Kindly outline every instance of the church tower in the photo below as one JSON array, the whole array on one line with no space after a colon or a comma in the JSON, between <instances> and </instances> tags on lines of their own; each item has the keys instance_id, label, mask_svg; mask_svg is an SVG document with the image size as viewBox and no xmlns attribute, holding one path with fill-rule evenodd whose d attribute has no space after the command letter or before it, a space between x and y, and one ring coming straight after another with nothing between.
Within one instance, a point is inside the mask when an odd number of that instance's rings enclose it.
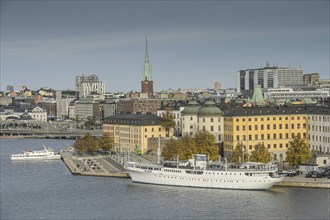
<instances>
[{"instance_id":1,"label":"church tower","mask_svg":"<svg viewBox=\"0 0 330 220\"><path fill-rule=\"evenodd\" d=\"M148 48L147 43L147 36L146 39L146 51L144 64L143 69L141 85L141 93L147 93L149 98L151 98L153 95L153 86L152 75L151 66L149 62Z\"/></svg>"}]
</instances>

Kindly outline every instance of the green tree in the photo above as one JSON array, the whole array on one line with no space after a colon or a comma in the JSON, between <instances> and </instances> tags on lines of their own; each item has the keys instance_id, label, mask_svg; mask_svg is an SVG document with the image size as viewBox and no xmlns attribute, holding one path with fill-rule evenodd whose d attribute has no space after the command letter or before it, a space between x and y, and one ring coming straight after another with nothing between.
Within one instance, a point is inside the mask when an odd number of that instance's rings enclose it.
<instances>
[{"instance_id":1,"label":"green tree","mask_svg":"<svg viewBox=\"0 0 330 220\"><path fill-rule=\"evenodd\" d=\"M250 161L256 162L269 163L271 159L271 154L272 153L268 152L268 148L265 147L264 143L259 143L253 148L255 149L251 152Z\"/></svg>"},{"instance_id":2,"label":"green tree","mask_svg":"<svg viewBox=\"0 0 330 220\"><path fill-rule=\"evenodd\" d=\"M167 137L169 137L170 131L170 130L175 128L175 124L174 117L175 119L174 115L168 112L162 114L162 118L161 127L165 128L167 132Z\"/></svg>"},{"instance_id":3,"label":"green tree","mask_svg":"<svg viewBox=\"0 0 330 220\"><path fill-rule=\"evenodd\" d=\"M229 161L231 162L238 163L236 162L241 162L247 161L248 155L248 154L245 149L243 145L243 143L238 143L235 148L233 152L232 153L231 157ZM243 148L244 150L244 161L243 160Z\"/></svg>"},{"instance_id":4,"label":"green tree","mask_svg":"<svg viewBox=\"0 0 330 220\"><path fill-rule=\"evenodd\" d=\"M73 147L74 147L77 152L78 150L78 153L82 155L87 149L85 148L84 141L81 139L77 139L74 143Z\"/></svg>"},{"instance_id":5,"label":"green tree","mask_svg":"<svg viewBox=\"0 0 330 220\"><path fill-rule=\"evenodd\" d=\"M309 162L312 156L310 149L305 140L297 137L294 138L294 139L289 142L289 146L286 153L286 159L289 163L291 167L292 166L298 167L299 164Z\"/></svg>"},{"instance_id":6,"label":"green tree","mask_svg":"<svg viewBox=\"0 0 330 220\"><path fill-rule=\"evenodd\" d=\"M96 122L95 116L88 116L85 122L85 127L91 129L91 130L94 129Z\"/></svg>"},{"instance_id":7,"label":"green tree","mask_svg":"<svg viewBox=\"0 0 330 220\"><path fill-rule=\"evenodd\" d=\"M192 155L199 154L205 154L209 156L210 160L217 160L219 156L219 150L218 146L214 143L214 136L209 132L205 131L201 131L196 133L193 137L186 135L179 140L172 139L166 143L162 151L162 155L166 161L172 159L176 160L178 155L180 160L185 160L190 159Z\"/></svg>"},{"instance_id":8,"label":"green tree","mask_svg":"<svg viewBox=\"0 0 330 220\"><path fill-rule=\"evenodd\" d=\"M213 135L208 131L199 131L194 135L194 139L197 147L197 153L202 154L208 155L211 161L212 160L217 160L219 156L219 149L217 145L215 143L215 139Z\"/></svg>"},{"instance_id":9,"label":"green tree","mask_svg":"<svg viewBox=\"0 0 330 220\"><path fill-rule=\"evenodd\" d=\"M100 148L105 151L109 151L114 148L114 141L113 137L111 137L109 132L104 132L101 137L97 142L97 143L99 147Z\"/></svg>"},{"instance_id":10,"label":"green tree","mask_svg":"<svg viewBox=\"0 0 330 220\"><path fill-rule=\"evenodd\" d=\"M179 151L180 141L176 140L172 138L165 144L165 146L162 151L162 155L165 160L175 160L178 155L180 159Z\"/></svg>"}]
</instances>

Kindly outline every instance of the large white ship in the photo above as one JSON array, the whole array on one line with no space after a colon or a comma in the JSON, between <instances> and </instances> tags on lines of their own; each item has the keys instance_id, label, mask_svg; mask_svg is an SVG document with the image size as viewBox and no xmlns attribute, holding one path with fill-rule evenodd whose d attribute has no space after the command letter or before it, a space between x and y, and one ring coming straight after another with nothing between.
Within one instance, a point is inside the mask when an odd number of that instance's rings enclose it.
<instances>
[{"instance_id":1,"label":"large white ship","mask_svg":"<svg viewBox=\"0 0 330 220\"><path fill-rule=\"evenodd\" d=\"M61 155L57 153L57 155L52 148L46 147L44 144L44 150L25 151L25 152L11 155L11 160L48 160L61 159Z\"/></svg>"},{"instance_id":2,"label":"large white ship","mask_svg":"<svg viewBox=\"0 0 330 220\"><path fill-rule=\"evenodd\" d=\"M125 167L133 182L142 183L164 185L174 186L197 187L206 188L237 189L260 190L266 190L270 188L275 184L282 181L283 177L278 174L278 168L273 164L252 163L250 162L242 164L238 167L234 168L229 168L227 163L207 163L204 155L197 155L199 159L190 161L180 167L178 162L175 167L170 167L159 165L146 164L135 162L127 162L126 167Z\"/></svg>"}]
</instances>

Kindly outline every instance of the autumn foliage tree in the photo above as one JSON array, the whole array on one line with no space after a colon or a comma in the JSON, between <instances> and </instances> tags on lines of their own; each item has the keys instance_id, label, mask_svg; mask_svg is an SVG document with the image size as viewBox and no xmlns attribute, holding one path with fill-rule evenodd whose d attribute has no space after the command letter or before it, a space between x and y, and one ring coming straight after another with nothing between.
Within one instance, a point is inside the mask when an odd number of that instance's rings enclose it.
<instances>
[{"instance_id":1,"label":"autumn foliage tree","mask_svg":"<svg viewBox=\"0 0 330 220\"><path fill-rule=\"evenodd\" d=\"M229 161L235 163L247 161L248 159L248 154L245 149L243 145L243 143L238 143L233 151ZM243 160L243 151L244 153L244 161Z\"/></svg>"},{"instance_id":2,"label":"autumn foliage tree","mask_svg":"<svg viewBox=\"0 0 330 220\"><path fill-rule=\"evenodd\" d=\"M166 144L162 151L162 155L165 160L176 159L178 155L180 160L185 160L190 159L192 155L199 154L205 154L209 156L210 160L217 160L219 155L219 150L218 146L214 143L214 136L210 132L206 131L199 131L193 136L185 136L178 140L172 139L168 142Z\"/></svg>"},{"instance_id":3,"label":"autumn foliage tree","mask_svg":"<svg viewBox=\"0 0 330 220\"><path fill-rule=\"evenodd\" d=\"M104 132L100 139L97 142L97 143L99 147L100 148L105 151L109 151L114 148L114 141L113 137L111 137L109 132Z\"/></svg>"},{"instance_id":4,"label":"autumn foliage tree","mask_svg":"<svg viewBox=\"0 0 330 220\"><path fill-rule=\"evenodd\" d=\"M93 136L89 133L86 133L83 138L77 139L74 144L74 148L81 154L87 151L89 151L93 153L98 149L98 146L96 141Z\"/></svg>"},{"instance_id":5,"label":"autumn foliage tree","mask_svg":"<svg viewBox=\"0 0 330 220\"><path fill-rule=\"evenodd\" d=\"M269 151L268 153L268 148L265 147L264 143L259 143L253 148L255 149L251 152L250 161L256 162L269 163L271 159L271 155Z\"/></svg>"},{"instance_id":6,"label":"autumn foliage tree","mask_svg":"<svg viewBox=\"0 0 330 220\"><path fill-rule=\"evenodd\" d=\"M174 129L175 126L174 115L168 112L164 113L163 113L161 117L162 117L161 127L165 128L167 132L167 137L169 137L170 130L173 129Z\"/></svg>"},{"instance_id":7,"label":"autumn foliage tree","mask_svg":"<svg viewBox=\"0 0 330 220\"><path fill-rule=\"evenodd\" d=\"M292 141L289 142L289 146L286 153L286 160L289 162L290 166L296 166L296 168L299 164L309 162L312 156L310 149L308 145L304 139L300 139L299 137L295 137Z\"/></svg>"}]
</instances>

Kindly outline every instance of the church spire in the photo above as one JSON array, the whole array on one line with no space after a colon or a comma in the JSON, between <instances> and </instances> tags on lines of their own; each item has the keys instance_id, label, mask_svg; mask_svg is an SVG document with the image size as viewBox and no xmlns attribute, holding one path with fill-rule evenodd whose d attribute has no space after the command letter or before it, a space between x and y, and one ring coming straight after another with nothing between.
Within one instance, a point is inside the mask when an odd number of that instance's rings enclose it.
<instances>
[{"instance_id":1,"label":"church spire","mask_svg":"<svg viewBox=\"0 0 330 220\"><path fill-rule=\"evenodd\" d=\"M151 66L149 62L148 46L147 43L147 35L146 38L146 51L144 64L142 80L145 80L152 81Z\"/></svg>"}]
</instances>

